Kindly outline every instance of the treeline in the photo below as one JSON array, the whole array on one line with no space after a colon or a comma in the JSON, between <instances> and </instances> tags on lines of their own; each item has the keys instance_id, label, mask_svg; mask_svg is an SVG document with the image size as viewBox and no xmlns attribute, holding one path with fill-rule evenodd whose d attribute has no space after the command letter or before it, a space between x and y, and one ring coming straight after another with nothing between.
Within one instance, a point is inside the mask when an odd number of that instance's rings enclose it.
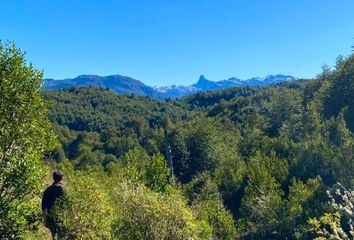
<instances>
[{"instance_id":1,"label":"treeline","mask_svg":"<svg viewBox=\"0 0 354 240\"><path fill-rule=\"evenodd\" d=\"M95 88L74 88L42 94L50 105L48 115L59 143L55 149L44 151L44 167L49 174L52 168L61 168L67 176L68 197L58 208L59 223L69 239L312 239L330 235L351 236L349 219L353 219L328 203L333 197L339 183L350 190L354 184L354 54L346 58L339 58L333 71L327 69L315 79L290 82L267 87L248 87L232 88L220 91L198 93L178 100L156 101L146 97L113 94L109 89ZM0 236L6 240L10 235L1 226L9 226L13 231L12 236L26 237L30 239L45 239L46 235L37 218L27 220L14 225L0 219ZM38 199L31 204L32 216L39 216L39 209L35 207ZM16 232L20 225L24 231ZM38 183L35 191L41 190Z\"/></svg>"}]
</instances>

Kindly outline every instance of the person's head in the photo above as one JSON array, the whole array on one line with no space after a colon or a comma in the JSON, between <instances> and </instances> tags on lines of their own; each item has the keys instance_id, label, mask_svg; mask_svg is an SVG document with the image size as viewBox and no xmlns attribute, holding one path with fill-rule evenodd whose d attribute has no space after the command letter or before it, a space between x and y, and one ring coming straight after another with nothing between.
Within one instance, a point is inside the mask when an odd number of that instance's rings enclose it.
<instances>
[{"instance_id":1,"label":"person's head","mask_svg":"<svg viewBox=\"0 0 354 240\"><path fill-rule=\"evenodd\" d=\"M59 170L57 170L53 172L53 178L54 182L58 183L61 182L64 176L63 172Z\"/></svg>"}]
</instances>

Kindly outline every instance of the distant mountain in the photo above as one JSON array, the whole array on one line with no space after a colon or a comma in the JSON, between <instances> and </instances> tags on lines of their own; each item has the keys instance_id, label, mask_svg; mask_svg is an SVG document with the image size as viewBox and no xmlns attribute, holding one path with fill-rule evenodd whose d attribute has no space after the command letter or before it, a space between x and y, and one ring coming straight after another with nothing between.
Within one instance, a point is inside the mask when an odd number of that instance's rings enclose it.
<instances>
[{"instance_id":1,"label":"distant mountain","mask_svg":"<svg viewBox=\"0 0 354 240\"><path fill-rule=\"evenodd\" d=\"M231 87L242 86L263 86L280 83L284 81L292 81L297 79L291 76L287 75L276 74L278 75L269 75L263 78L256 77L245 80L242 80L238 78L233 77L226 80L216 81L212 81L205 78L204 75L201 75L197 83L189 86L178 86L174 85L166 87L158 87L154 89L159 92L164 94L170 97L179 97L192 94L200 91L217 90L223 89Z\"/></svg>"},{"instance_id":2,"label":"distant mountain","mask_svg":"<svg viewBox=\"0 0 354 240\"><path fill-rule=\"evenodd\" d=\"M155 90L169 97L174 98L180 97L193 94L200 91L203 91L192 85L188 86L178 85L171 85L173 86L161 87L155 87Z\"/></svg>"},{"instance_id":3,"label":"distant mountain","mask_svg":"<svg viewBox=\"0 0 354 240\"><path fill-rule=\"evenodd\" d=\"M44 85L47 91L68 88L75 86L96 86L101 87L108 88L117 93L122 94L128 94L132 93L143 96L148 96L159 99L163 99L167 96L157 91L153 88L144 84L140 81L129 77L119 75L103 76L105 77L94 75L81 75L77 77L72 79L57 80L51 79L44 79Z\"/></svg>"},{"instance_id":4,"label":"distant mountain","mask_svg":"<svg viewBox=\"0 0 354 240\"><path fill-rule=\"evenodd\" d=\"M256 77L245 80L233 77L226 80L216 81L207 80L202 74L196 84L185 86L179 86L175 85L164 87L151 87L138 80L129 77L118 75L105 76L89 75L81 75L72 79L57 80L51 79L44 79L43 82L47 91L66 88L77 86L95 86L108 88L117 93L124 94L134 94L144 96L149 96L158 99L164 99L169 97L174 98L193 94L200 91L217 90L239 86L262 86L279 83L285 81L297 80L294 77L287 75L276 74L278 75L269 75L263 78Z\"/></svg>"}]
</instances>

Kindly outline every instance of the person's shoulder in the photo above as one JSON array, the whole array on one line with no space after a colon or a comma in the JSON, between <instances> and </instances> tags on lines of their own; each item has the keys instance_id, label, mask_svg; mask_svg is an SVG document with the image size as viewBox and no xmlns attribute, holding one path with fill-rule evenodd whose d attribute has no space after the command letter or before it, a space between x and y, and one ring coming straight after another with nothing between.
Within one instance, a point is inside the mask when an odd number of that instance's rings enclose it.
<instances>
[{"instance_id":1,"label":"person's shoulder","mask_svg":"<svg viewBox=\"0 0 354 240\"><path fill-rule=\"evenodd\" d=\"M54 186L60 190L62 192L66 192L66 189L64 185L60 184L55 184Z\"/></svg>"},{"instance_id":2,"label":"person's shoulder","mask_svg":"<svg viewBox=\"0 0 354 240\"><path fill-rule=\"evenodd\" d=\"M44 192L46 192L50 191L53 187L53 185L51 185L47 187Z\"/></svg>"},{"instance_id":3,"label":"person's shoulder","mask_svg":"<svg viewBox=\"0 0 354 240\"><path fill-rule=\"evenodd\" d=\"M44 196L51 193L53 190L53 185L48 186L44 191L43 194Z\"/></svg>"}]
</instances>

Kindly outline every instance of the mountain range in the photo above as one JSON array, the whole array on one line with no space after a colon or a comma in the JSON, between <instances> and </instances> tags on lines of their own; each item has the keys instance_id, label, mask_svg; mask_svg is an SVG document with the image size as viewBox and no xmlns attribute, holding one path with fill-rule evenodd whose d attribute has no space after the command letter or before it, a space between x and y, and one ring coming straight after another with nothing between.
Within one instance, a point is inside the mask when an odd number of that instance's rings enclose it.
<instances>
[{"instance_id":1,"label":"mountain range","mask_svg":"<svg viewBox=\"0 0 354 240\"><path fill-rule=\"evenodd\" d=\"M164 87L151 87L138 80L126 76L118 75L105 76L91 75L81 75L75 78L59 80L51 79L44 79L43 84L46 90L48 91L79 86L95 86L108 88L117 93L122 94L133 94L151 97L157 99L176 98L202 91L218 90L231 87L244 86L262 86L280 83L284 81L292 81L297 79L288 75L275 74L277 75L269 75L263 78L256 77L244 80L233 77L225 80L215 81L208 80L202 74L196 83L188 86L180 85L175 85Z\"/></svg>"},{"instance_id":2,"label":"mountain range","mask_svg":"<svg viewBox=\"0 0 354 240\"><path fill-rule=\"evenodd\" d=\"M161 93L162 93L170 97L179 97L192 94L198 92L203 91L218 90L227 88L231 87L244 86L263 86L272 84L276 84L285 81L292 81L297 79L291 76L287 75L276 74L278 75L269 75L263 78L256 77L244 80L237 78L233 77L226 80L215 81L207 80L202 74L199 79L195 84L188 86L180 86L174 85L166 87L160 87L154 89Z\"/></svg>"}]
</instances>

